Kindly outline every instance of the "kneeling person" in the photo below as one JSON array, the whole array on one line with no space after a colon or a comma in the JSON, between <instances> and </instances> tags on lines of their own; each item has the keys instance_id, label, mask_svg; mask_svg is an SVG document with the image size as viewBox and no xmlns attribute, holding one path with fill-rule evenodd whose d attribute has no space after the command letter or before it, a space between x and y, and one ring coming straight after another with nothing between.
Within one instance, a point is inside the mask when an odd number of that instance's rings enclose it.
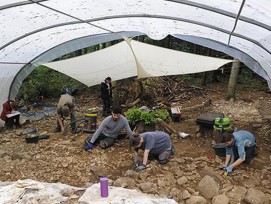
<instances>
[{"instance_id":1,"label":"kneeling person","mask_svg":"<svg viewBox=\"0 0 271 204\"><path fill-rule=\"evenodd\" d=\"M173 153L172 148L172 144L170 138L170 137L167 133L160 131L154 131L152 132L147 132L139 134L135 134L130 140L130 146L133 147L134 153L134 161L137 166L137 171L141 171L145 169L148 159L152 158L156 158L160 164L164 164L168 162L171 155ZM144 151L142 164L139 164L139 161L138 150L141 149Z\"/></svg>"},{"instance_id":2,"label":"kneeling person","mask_svg":"<svg viewBox=\"0 0 271 204\"><path fill-rule=\"evenodd\" d=\"M233 169L239 165L244 162L248 164L254 158L256 154L256 141L254 135L248 131L244 130L238 130L240 131L231 132L227 131L223 133L224 142L226 147L226 157L224 166L227 172L227 173L231 173ZM230 162L230 160L232 161L234 162Z\"/></svg>"},{"instance_id":3,"label":"kneeling person","mask_svg":"<svg viewBox=\"0 0 271 204\"><path fill-rule=\"evenodd\" d=\"M93 144L99 144L102 149L106 149L114 144L118 136L121 132L120 132L123 127L130 138L132 136L132 132L129 125L128 121L122 114L121 116L122 111L120 107L117 107L113 109L112 114L112 115L105 118L102 122L99 127L96 131L91 137L86 140L85 149L86 150L91 149L93 148Z\"/></svg>"}]
</instances>

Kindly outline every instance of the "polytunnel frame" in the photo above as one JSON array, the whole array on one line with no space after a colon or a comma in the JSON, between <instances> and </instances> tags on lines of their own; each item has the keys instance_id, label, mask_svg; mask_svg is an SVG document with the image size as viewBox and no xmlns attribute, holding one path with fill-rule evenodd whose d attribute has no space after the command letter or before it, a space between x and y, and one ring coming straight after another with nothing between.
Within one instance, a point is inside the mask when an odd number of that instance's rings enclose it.
<instances>
[{"instance_id":1,"label":"polytunnel frame","mask_svg":"<svg viewBox=\"0 0 271 204\"><path fill-rule=\"evenodd\" d=\"M15 98L21 86L23 81L35 68L43 63L51 61L59 57L74 51L81 49L101 43L109 42L113 40L122 39L122 37L132 37L139 36L145 34L138 32L122 32L120 33L116 33L100 34L95 36L91 36L83 37L66 42L56 46L38 56L29 63L21 68L14 78L11 84L9 94L9 98ZM232 48L226 45L221 44L221 43L197 37L181 35L172 35L172 36L182 40L195 43L202 46L217 50L236 58L243 62L247 66L255 72L262 77L267 80L271 80L268 76L265 70L260 66L258 62L243 52L236 49L237 48Z\"/></svg>"},{"instance_id":2,"label":"polytunnel frame","mask_svg":"<svg viewBox=\"0 0 271 204\"><path fill-rule=\"evenodd\" d=\"M250 56L243 52L237 49L227 45L212 40L191 36L177 34L173 36L179 39L185 40L185 41L197 44L206 47L222 52L237 59L243 63L249 68L263 78L268 81L271 81L271 79L268 75L265 69L263 69L261 65L255 60Z\"/></svg>"},{"instance_id":3,"label":"polytunnel frame","mask_svg":"<svg viewBox=\"0 0 271 204\"><path fill-rule=\"evenodd\" d=\"M28 0L30 1L19 2L0 7L0 10L17 6L21 6L33 3L47 8L63 14L78 20L78 22L76 21L65 23L57 24L39 29L16 38L2 46L1 49L27 36L38 32L44 30L65 25L84 23L97 27L110 32L107 34L99 34L96 36L89 36L71 40L51 48L37 56L31 61L25 64L14 77L9 90L9 98L14 98L18 92L23 80L29 75L40 62L46 60L46 62L50 61L70 52L99 43L108 42L108 39L121 39L123 36L115 36L119 34L92 24L91 22L108 19L132 17L145 17L154 18L169 19L199 25L217 30L224 33L229 34L229 42L232 35L248 41L258 46L263 49L271 55L271 52L258 42L245 36L234 33L235 26L231 32L218 27L183 18L169 17L157 15L119 15L109 16L87 20L83 20L42 4L40 3L47 0ZM179 34L170 34L173 36L185 40L223 52L232 56L244 62L248 67L254 71L257 70L259 75L268 80L270 80L266 72L258 62L243 52L235 48L233 48L216 41L192 36L186 36ZM168 1L187 5L199 8L230 17L235 19L235 25L239 19L240 20L266 29L270 31L271 27L267 25L246 17L243 17L239 15L246 0L243 0L237 16L233 13L195 2L180 0L166 0ZM94 38L94 41L89 42L82 47L72 45L74 41L77 43L84 39L90 39ZM59 48L64 48L65 52L61 51L57 54ZM72 46L69 50L65 47ZM262 72L258 72L261 68Z\"/></svg>"},{"instance_id":4,"label":"polytunnel frame","mask_svg":"<svg viewBox=\"0 0 271 204\"><path fill-rule=\"evenodd\" d=\"M120 36L127 37L131 37L143 35L142 33L138 32L121 32L119 33L100 34L95 36L91 35L92 36L81 37L77 39L74 39L58 45L44 52L22 67L21 68L14 77L10 87L9 94L8 98L11 99L15 98L21 86L24 79L38 66L39 66L44 63L49 62L71 52L88 47L98 44L120 39L124 39Z\"/></svg>"},{"instance_id":5,"label":"polytunnel frame","mask_svg":"<svg viewBox=\"0 0 271 204\"><path fill-rule=\"evenodd\" d=\"M232 35L246 40L255 44L263 49L271 55L271 52L267 49L261 44L256 41L242 35L237 34L233 32L235 28L230 32L224 29L204 23L182 18L178 18L159 15L145 15L147 14L141 15L116 15L90 19L86 20L81 19L66 13L39 3L48 0L29 0L24 3L21 2L12 4L9 6L0 7L0 10L16 6L20 6L29 4L33 3L62 14L68 16L77 20L72 22L57 24L33 31L17 38L11 41L0 47L0 50L13 43L29 35L31 35L47 29L49 29L61 26L81 23L85 23L112 33L115 33L112 31L93 24L91 22L99 21L103 20L120 18L143 17L156 18L174 20L193 24L198 25L216 30L224 33L229 35L229 42ZM235 14L225 11L198 3L188 1L180 0L166 0L168 1L183 4L210 11L226 16L230 17L235 19L235 25L239 19L240 20L266 29L271 31L271 26L258 22L252 19L240 16L239 15L245 1L243 0L240 9L239 14L236 16Z\"/></svg>"}]
</instances>

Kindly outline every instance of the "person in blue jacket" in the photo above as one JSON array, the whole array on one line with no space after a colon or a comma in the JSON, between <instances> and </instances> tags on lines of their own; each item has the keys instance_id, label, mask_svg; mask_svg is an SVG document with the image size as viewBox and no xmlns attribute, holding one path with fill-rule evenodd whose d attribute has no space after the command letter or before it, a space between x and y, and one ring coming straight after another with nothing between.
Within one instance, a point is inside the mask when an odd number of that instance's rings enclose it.
<instances>
[{"instance_id":1,"label":"person in blue jacket","mask_svg":"<svg viewBox=\"0 0 271 204\"><path fill-rule=\"evenodd\" d=\"M244 130L240 130L236 131L225 131L222 135L224 141L223 141L226 147L226 158L223 167L226 171L227 174L231 173L233 169L243 163L243 162L248 164L256 155L256 140L254 136L251 132Z\"/></svg>"}]
</instances>

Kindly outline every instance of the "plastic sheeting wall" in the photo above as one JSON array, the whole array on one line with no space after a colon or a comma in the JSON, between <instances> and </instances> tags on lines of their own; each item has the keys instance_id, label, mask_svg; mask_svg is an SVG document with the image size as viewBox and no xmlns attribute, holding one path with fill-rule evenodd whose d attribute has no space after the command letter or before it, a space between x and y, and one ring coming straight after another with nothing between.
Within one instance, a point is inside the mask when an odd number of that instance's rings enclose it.
<instances>
[{"instance_id":1,"label":"plastic sheeting wall","mask_svg":"<svg viewBox=\"0 0 271 204\"><path fill-rule=\"evenodd\" d=\"M271 0L265 0L192 0L144 0L140 1L122 0L86 0L82 1L74 0L0 0L0 32L1 36L0 45L0 104L8 98L14 98L23 79L30 73L33 60L35 65L48 62L41 59L49 59L46 55L61 45L74 47L70 43L85 37L96 37L100 35L115 35L119 32L131 31L145 34L154 39L159 40L170 34L179 37L190 37L191 42L199 42L215 49L221 48L233 55L261 76L270 82L271 70L271 38L270 34L271 26ZM55 58L64 53L54 53ZM89 43L80 46L81 48L86 47ZM25 67L29 71L22 71Z\"/></svg>"}]
</instances>

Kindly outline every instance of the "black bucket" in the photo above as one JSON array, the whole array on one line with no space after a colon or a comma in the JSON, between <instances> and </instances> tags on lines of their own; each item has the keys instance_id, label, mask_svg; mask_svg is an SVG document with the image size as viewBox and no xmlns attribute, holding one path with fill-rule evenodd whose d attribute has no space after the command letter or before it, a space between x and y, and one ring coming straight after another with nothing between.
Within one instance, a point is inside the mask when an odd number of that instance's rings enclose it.
<instances>
[{"instance_id":1,"label":"black bucket","mask_svg":"<svg viewBox=\"0 0 271 204\"><path fill-rule=\"evenodd\" d=\"M25 139L28 144L29 143L38 143L39 139L39 136L37 135L35 136L28 136L30 137L26 136Z\"/></svg>"},{"instance_id":2,"label":"black bucket","mask_svg":"<svg viewBox=\"0 0 271 204\"><path fill-rule=\"evenodd\" d=\"M223 143L219 143L217 144L213 144L212 146L214 150L216 155L221 156L226 156L226 152L225 145Z\"/></svg>"}]
</instances>

